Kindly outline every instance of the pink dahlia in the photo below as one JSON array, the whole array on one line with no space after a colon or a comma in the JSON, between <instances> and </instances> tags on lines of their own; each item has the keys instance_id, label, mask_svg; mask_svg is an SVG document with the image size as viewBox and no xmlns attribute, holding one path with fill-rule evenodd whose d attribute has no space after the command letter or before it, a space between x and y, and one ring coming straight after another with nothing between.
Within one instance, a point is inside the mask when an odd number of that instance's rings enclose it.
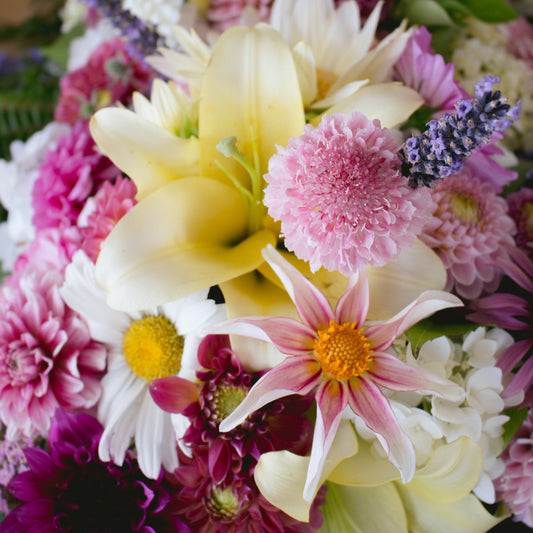
<instances>
[{"instance_id":1,"label":"pink dahlia","mask_svg":"<svg viewBox=\"0 0 533 533\"><path fill-rule=\"evenodd\" d=\"M50 422L57 408L85 409L94 406L100 395L100 378L106 365L106 349L91 339L86 323L73 311L66 306L58 293L63 280L62 274L45 266L29 268L12 284L4 285L0 298L0 419L7 428L7 437L12 440L24 436L46 435L50 426Z\"/></svg>"},{"instance_id":2,"label":"pink dahlia","mask_svg":"<svg viewBox=\"0 0 533 533\"><path fill-rule=\"evenodd\" d=\"M34 185L33 192L33 224L38 228L54 227L64 224L75 224L82 209L88 197L94 195L104 180L114 179L120 172L118 168L113 165L109 159L98 151L89 131L88 122L79 120L74 126L70 132L59 139L56 148L46 153L44 161L40 167L39 176Z\"/></svg>"},{"instance_id":3,"label":"pink dahlia","mask_svg":"<svg viewBox=\"0 0 533 533\"><path fill-rule=\"evenodd\" d=\"M318 127L306 125L302 136L290 138L287 148L279 148L270 160L264 202L274 220L280 220L286 247L301 259L309 261L312 272L322 267L348 275L367 264L381 266L412 245L414 238L419 234L429 215L427 207L430 197L425 188L412 189L399 171L398 145L389 131L380 127L379 120L370 121L361 113L355 112L349 115L335 114L324 118Z\"/></svg>"},{"instance_id":4,"label":"pink dahlia","mask_svg":"<svg viewBox=\"0 0 533 533\"><path fill-rule=\"evenodd\" d=\"M91 207L91 211L87 218L86 222L82 224L81 230L83 237L83 243L81 247L92 261L95 262L100 251L100 245L105 239L119 220L135 205L136 188L134 182L128 179L118 176L114 182L106 181L99 190L94 197L90 198Z\"/></svg>"},{"instance_id":5,"label":"pink dahlia","mask_svg":"<svg viewBox=\"0 0 533 533\"><path fill-rule=\"evenodd\" d=\"M248 416L268 403L292 394L306 395L313 392L317 404L315 428L304 495L304 500L311 501L318 486L326 458L333 442L344 411L348 407L374 431L388 454L390 462L399 468L403 482L408 482L415 474L416 460L413 444L402 429L383 390L402 391L429 391L453 401L461 401L464 396L464 389L448 381L401 361L387 351L399 335L420 320L441 309L460 305L460 301L451 294L440 291L426 291L396 315L385 322L366 323L369 306L369 288L365 268L350 277L346 291L333 309L325 296L272 247L263 249L263 256L278 276L295 304L299 319L258 317L240 318L220 324L213 329L218 332L243 335L272 343L287 357L263 376L252 388L242 402L219 426L221 431L230 431L246 420Z\"/></svg>"},{"instance_id":6,"label":"pink dahlia","mask_svg":"<svg viewBox=\"0 0 533 533\"><path fill-rule=\"evenodd\" d=\"M521 248L533 258L533 189L524 187L519 190L510 194L506 198L509 209L509 213L515 222L517 227L517 232L515 238L517 245Z\"/></svg>"},{"instance_id":7,"label":"pink dahlia","mask_svg":"<svg viewBox=\"0 0 533 533\"><path fill-rule=\"evenodd\" d=\"M533 528L533 486L532 482L533 474L533 411L530 410L528 416L516 433L513 439L501 456L505 464L505 469L502 475L496 481L497 499L504 502L513 514L514 521L520 521Z\"/></svg>"},{"instance_id":8,"label":"pink dahlia","mask_svg":"<svg viewBox=\"0 0 533 533\"><path fill-rule=\"evenodd\" d=\"M131 102L132 92L137 91L144 93L148 91L153 74L151 70L141 62L129 54L120 36L99 45L90 57L86 65L63 76L60 81L60 95L54 118L58 121L73 124L80 119L89 118L97 109L120 102L127 106Z\"/></svg>"},{"instance_id":9,"label":"pink dahlia","mask_svg":"<svg viewBox=\"0 0 533 533\"><path fill-rule=\"evenodd\" d=\"M210 0L209 7L206 16L208 22L212 24L215 29L221 32L232 26L242 24L243 20L243 15L246 9L253 8L256 12L259 20L266 22L269 18L273 0Z\"/></svg>"},{"instance_id":10,"label":"pink dahlia","mask_svg":"<svg viewBox=\"0 0 533 533\"><path fill-rule=\"evenodd\" d=\"M434 203L433 217L425 226L420 238L439 255L447 270L448 276L446 290L455 290L459 295L469 299L478 298L483 291L492 292L496 289L503 275L502 268L509 260L509 249L514 247L515 224L508 214L506 201L497 195L491 185L474 175L467 168L459 173L439 181L431 191Z\"/></svg>"}]
</instances>

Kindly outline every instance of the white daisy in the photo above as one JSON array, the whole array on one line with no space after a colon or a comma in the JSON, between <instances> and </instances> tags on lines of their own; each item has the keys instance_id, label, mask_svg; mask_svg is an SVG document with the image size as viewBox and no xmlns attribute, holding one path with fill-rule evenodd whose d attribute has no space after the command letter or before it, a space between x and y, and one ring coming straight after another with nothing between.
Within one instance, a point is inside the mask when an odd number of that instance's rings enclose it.
<instances>
[{"instance_id":1,"label":"white daisy","mask_svg":"<svg viewBox=\"0 0 533 533\"><path fill-rule=\"evenodd\" d=\"M106 293L96 286L93 264L83 251L78 251L67 268L61 294L68 305L82 315L86 320L93 338L107 345L110 353L107 372L102 381L103 392L98 406L97 417L104 427L99 447L100 459L121 465L133 436L141 470L148 478L157 478L162 466L170 472L178 466L175 434L170 414L163 411L154 403L149 391L149 382L156 378L174 375L193 381L198 368L197 349L201 339L200 331L207 325L222 320L225 315L225 307L207 298L207 289L149 310L126 313L110 308L105 301Z\"/></svg>"}]
</instances>

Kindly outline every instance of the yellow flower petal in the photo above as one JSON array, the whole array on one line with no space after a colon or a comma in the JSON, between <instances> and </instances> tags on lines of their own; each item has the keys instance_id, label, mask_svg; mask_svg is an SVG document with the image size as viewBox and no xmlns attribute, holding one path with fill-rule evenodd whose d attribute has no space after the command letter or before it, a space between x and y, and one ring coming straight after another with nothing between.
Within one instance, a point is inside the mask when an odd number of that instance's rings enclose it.
<instances>
[{"instance_id":1,"label":"yellow flower petal","mask_svg":"<svg viewBox=\"0 0 533 533\"><path fill-rule=\"evenodd\" d=\"M368 318L372 320L385 320L390 318L414 300L425 290L442 290L446 282L446 271L440 258L428 247L416 238L411 249L403 252L395 259L382 267L367 266L370 294L370 306Z\"/></svg>"},{"instance_id":2,"label":"yellow flower petal","mask_svg":"<svg viewBox=\"0 0 533 533\"><path fill-rule=\"evenodd\" d=\"M106 108L99 111L91 118L90 125L91 133L96 143L109 158L134 181L138 191L136 198L140 199L175 179L198 174L199 166L199 141L194 138L184 139L174 136L161 127L128 110L121 108Z\"/></svg>"},{"instance_id":3,"label":"yellow flower petal","mask_svg":"<svg viewBox=\"0 0 533 533\"><path fill-rule=\"evenodd\" d=\"M259 24L254 28L234 27L225 32L216 43L202 84L199 118L201 153L201 174L227 182L227 178L214 161L218 161L245 185L249 184L248 176L234 160L226 158L215 149L218 142L228 137L236 137L238 148L250 162L254 162L253 142L255 141L260 176L267 172L269 159L276 150L276 143L285 147L290 137L301 134L305 122L303 106L296 71L290 50L279 33L265 24Z\"/></svg>"},{"instance_id":4,"label":"yellow flower petal","mask_svg":"<svg viewBox=\"0 0 533 533\"><path fill-rule=\"evenodd\" d=\"M368 85L364 86L348 97L329 108L325 114L343 113L348 114L354 111L361 111L368 119L379 119L383 128L392 128L405 121L425 100L415 91L396 82ZM323 115L319 115L310 122L316 126L320 123Z\"/></svg>"},{"instance_id":5,"label":"yellow flower petal","mask_svg":"<svg viewBox=\"0 0 533 533\"><path fill-rule=\"evenodd\" d=\"M190 177L172 182L149 196L133 208L117 225L103 244L96 266L97 281L108 293L109 305L124 310L143 309L176 299L255 269L262 262L261 249L269 243L275 243L275 238L269 230L263 230L240 242L245 237L247 228L248 206L242 195L233 188L213 180L199 177Z\"/></svg>"},{"instance_id":6,"label":"yellow flower petal","mask_svg":"<svg viewBox=\"0 0 533 533\"><path fill-rule=\"evenodd\" d=\"M261 493L266 499L286 513L296 519L308 523L311 503L303 500L303 493L309 466L309 457L301 457L285 450L262 454L254 470L254 479ZM340 425L325 463L320 482L319 488L338 463L357 452L357 439L351 423L343 419Z\"/></svg>"}]
</instances>

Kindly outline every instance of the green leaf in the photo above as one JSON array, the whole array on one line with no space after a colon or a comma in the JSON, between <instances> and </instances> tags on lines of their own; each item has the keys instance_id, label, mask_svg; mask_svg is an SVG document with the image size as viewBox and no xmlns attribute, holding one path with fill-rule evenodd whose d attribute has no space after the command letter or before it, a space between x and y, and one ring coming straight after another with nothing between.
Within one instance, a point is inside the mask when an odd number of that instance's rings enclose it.
<instances>
[{"instance_id":1,"label":"green leaf","mask_svg":"<svg viewBox=\"0 0 533 533\"><path fill-rule=\"evenodd\" d=\"M504 430L503 437L504 444L504 448L506 448L518 430L521 426L528 414L529 409L526 407L519 409L513 407L503 412L503 414L509 416L510 418L503 426Z\"/></svg>"},{"instance_id":2,"label":"green leaf","mask_svg":"<svg viewBox=\"0 0 533 533\"><path fill-rule=\"evenodd\" d=\"M503 0L461 0L464 5L471 11L474 16L487 23L501 23L510 21L518 17L518 15L510 5Z\"/></svg>"},{"instance_id":3,"label":"green leaf","mask_svg":"<svg viewBox=\"0 0 533 533\"><path fill-rule=\"evenodd\" d=\"M51 61L52 61L61 67L63 71L66 71L67 63L69 56L69 50L70 44L73 39L82 36L84 30L82 25L76 26L66 34L62 34L51 44L40 49L44 56Z\"/></svg>"},{"instance_id":4,"label":"green leaf","mask_svg":"<svg viewBox=\"0 0 533 533\"><path fill-rule=\"evenodd\" d=\"M440 6L435 0L405 0L398 5L394 15L398 18L407 18L410 24L418 24L428 26L448 26L453 25L453 21L449 16L445 9Z\"/></svg>"},{"instance_id":5,"label":"green leaf","mask_svg":"<svg viewBox=\"0 0 533 533\"><path fill-rule=\"evenodd\" d=\"M432 322L430 319L426 319L419 322L407 330L406 334L411 342L413 353L416 354L420 347L426 342L442 336L453 337L461 336L475 329L479 326L475 324L440 324Z\"/></svg>"},{"instance_id":6,"label":"green leaf","mask_svg":"<svg viewBox=\"0 0 533 533\"><path fill-rule=\"evenodd\" d=\"M433 114L437 108L430 108L423 105L414 112L405 123L400 128L404 131L411 128L415 128L423 133L427 128L427 123L431 120Z\"/></svg>"}]
</instances>

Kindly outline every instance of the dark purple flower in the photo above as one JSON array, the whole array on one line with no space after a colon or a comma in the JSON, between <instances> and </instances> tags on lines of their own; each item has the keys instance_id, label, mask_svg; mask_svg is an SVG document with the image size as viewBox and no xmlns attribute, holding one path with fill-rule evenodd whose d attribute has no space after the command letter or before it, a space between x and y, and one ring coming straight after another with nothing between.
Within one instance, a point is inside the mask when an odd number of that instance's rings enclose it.
<instances>
[{"instance_id":1,"label":"dark purple flower","mask_svg":"<svg viewBox=\"0 0 533 533\"><path fill-rule=\"evenodd\" d=\"M25 452L30 470L14 476L7 488L21 504L10 512L0 526L0 532L11 533L39 532L44 533L66 532L85 533L129 533L133 532L152 533L190 533L190 529L171 513L172 486L160 476L159 480L150 480L141 473L134 455L129 452L122 466L101 462L98 457L98 444L103 428L97 420L86 414L75 415L65 410L58 410L51 426L49 437L50 453L38 447L27 448Z\"/></svg>"}]
</instances>

